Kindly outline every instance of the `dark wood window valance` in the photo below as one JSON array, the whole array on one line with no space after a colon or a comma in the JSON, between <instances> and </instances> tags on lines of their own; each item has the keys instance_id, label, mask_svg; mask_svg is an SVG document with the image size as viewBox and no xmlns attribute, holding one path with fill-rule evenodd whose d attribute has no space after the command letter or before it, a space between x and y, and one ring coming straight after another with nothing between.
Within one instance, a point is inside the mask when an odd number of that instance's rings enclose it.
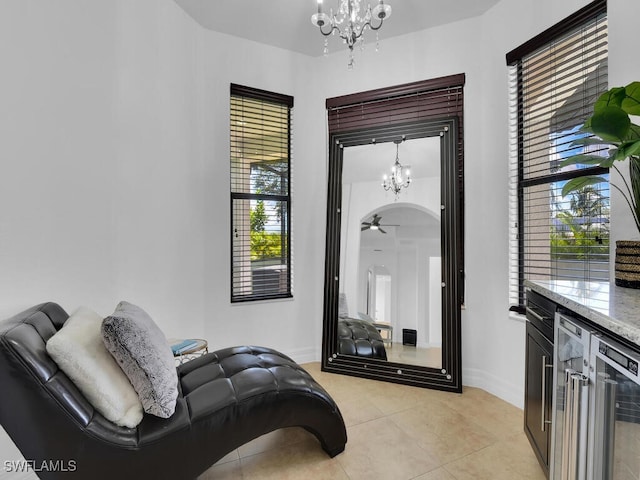
<instances>
[{"instance_id":1,"label":"dark wood window valance","mask_svg":"<svg viewBox=\"0 0 640 480\"><path fill-rule=\"evenodd\" d=\"M465 74L459 74L384 88L343 96L330 98L325 101L328 112L329 133L345 132L374 126L394 124L422 119L457 116L462 120L463 110L463 88L465 80ZM462 127L462 121L458 124Z\"/></svg>"}]
</instances>

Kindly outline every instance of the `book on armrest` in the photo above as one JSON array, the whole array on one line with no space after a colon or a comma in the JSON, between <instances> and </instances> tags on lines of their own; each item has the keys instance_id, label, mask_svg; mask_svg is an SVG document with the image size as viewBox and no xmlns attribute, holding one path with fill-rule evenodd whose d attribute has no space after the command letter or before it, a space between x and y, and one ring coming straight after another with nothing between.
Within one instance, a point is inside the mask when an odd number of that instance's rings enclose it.
<instances>
[{"instance_id":1,"label":"book on armrest","mask_svg":"<svg viewBox=\"0 0 640 480\"><path fill-rule=\"evenodd\" d=\"M171 348L174 355L176 355L188 350L196 346L197 345L197 341L189 339L185 340L183 340L178 343L174 344L171 345Z\"/></svg>"}]
</instances>

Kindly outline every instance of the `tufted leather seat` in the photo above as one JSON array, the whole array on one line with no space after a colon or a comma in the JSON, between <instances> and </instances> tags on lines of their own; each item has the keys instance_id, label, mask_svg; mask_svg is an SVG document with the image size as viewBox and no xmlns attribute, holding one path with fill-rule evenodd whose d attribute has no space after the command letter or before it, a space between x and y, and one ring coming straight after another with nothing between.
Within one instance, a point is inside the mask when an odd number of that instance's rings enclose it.
<instances>
[{"instance_id":1,"label":"tufted leather seat","mask_svg":"<svg viewBox=\"0 0 640 480\"><path fill-rule=\"evenodd\" d=\"M69 315L56 303L44 303L0 323L0 383L4 393L0 402L0 422L26 458L37 466L47 461L61 461L60 466L74 465L65 472L39 471L40 478L82 478L103 479L122 478L187 479L195 477L228 453L252 439L279 428L299 426L314 434L328 455L334 456L343 451L346 443L346 430L338 407L326 391L303 369L288 357L274 350L260 347L235 347L212 352L178 367L179 393L175 414L167 420L146 414L136 429L116 426L97 412L47 354L45 348L46 341L62 327Z\"/></svg>"},{"instance_id":2,"label":"tufted leather seat","mask_svg":"<svg viewBox=\"0 0 640 480\"><path fill-rule=\"evenodd\" d=\"M353 355L361 357L376 358L386 360L387 356L382 337L379 332L372 323L363 320L347 317L339 318L338 325L338 352L347 355Z\"/></svg>"}]
</instances>

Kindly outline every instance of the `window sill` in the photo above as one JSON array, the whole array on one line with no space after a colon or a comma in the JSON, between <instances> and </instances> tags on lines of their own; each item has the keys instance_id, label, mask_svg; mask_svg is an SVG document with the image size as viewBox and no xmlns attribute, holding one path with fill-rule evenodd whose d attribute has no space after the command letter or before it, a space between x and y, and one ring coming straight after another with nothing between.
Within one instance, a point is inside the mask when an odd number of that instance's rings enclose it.
<instances>
[{"instance_id":1,"label":"window sill","mask_svg":"<svg viewBox=\"0 0 640 480\"><path fill-rule=\"evenodd\" d=\"M253 305L260 304L273 303L277 303L293 301L294 299L293 295L283 297L270 298L260 299L254 299L238 300L230 302L231 306Z\"/></svg>"}]
</instances>

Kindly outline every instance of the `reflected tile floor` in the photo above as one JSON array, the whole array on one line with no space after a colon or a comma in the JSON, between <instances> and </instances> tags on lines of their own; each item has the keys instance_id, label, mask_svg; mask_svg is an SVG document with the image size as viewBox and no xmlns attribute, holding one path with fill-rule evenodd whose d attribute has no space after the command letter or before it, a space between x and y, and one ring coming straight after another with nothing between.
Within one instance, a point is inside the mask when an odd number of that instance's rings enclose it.
<instances>
[{"instance_id":1,"label":"reflected tile floor","mask_svg":"<svg viewBox=\"0 0 640 480\"><path fill-rule=\"evenodd\" d=\"M466 387L462 395L321 372L319 362L302 365L332 396L340 408L347 426L348 441L344 452L332 459L328 458L313 436L301 428L282 429L263 436L235 450L201 475L199 480L220 479L314 479L465 480L493 479L498 480L532 479L545 480L544 475L523 432L523 411L480 389Z\"/></svg>"},{"instance_id":2,"label":"reflected tile floor","mask_svg":"<svg viewBox=\"0 0 640 480\"><path fill-rule=\"evenodd\" d=\"M398 342L394 342L391 347L386 344L387 361L398 363L403 363L434 368L441 368L442 360L442 352L441 348L437 347L426 348L407 345Z\"/></svg>"}]
</instances>

